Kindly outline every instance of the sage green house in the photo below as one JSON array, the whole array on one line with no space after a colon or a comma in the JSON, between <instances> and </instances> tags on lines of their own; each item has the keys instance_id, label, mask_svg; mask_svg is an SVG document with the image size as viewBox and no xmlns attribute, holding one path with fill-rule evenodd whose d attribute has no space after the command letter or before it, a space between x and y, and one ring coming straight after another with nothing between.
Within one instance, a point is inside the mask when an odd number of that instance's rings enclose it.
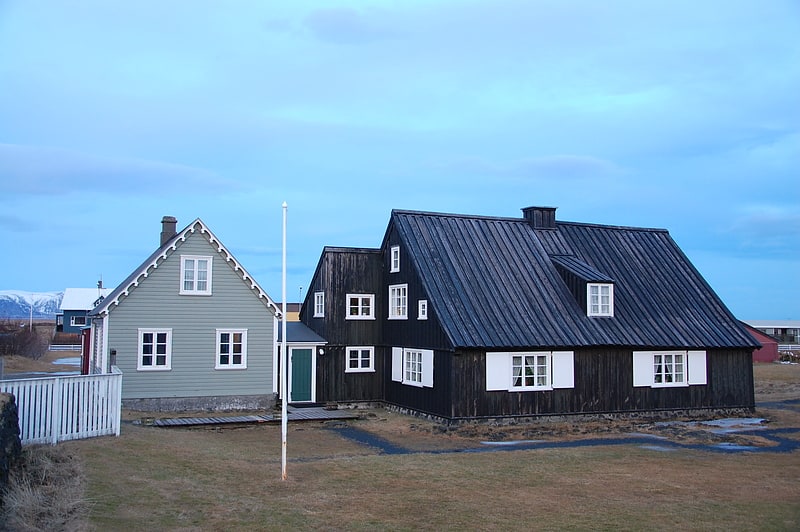
<instances>
[{"instance_id":1,"label":"sage green house","mask_svg":"<svg viewBox=\"0 0 800 532\"><path fill-rule=\"evenodd\" d=\"M113 364L123 372L122 396L125 407L143 410L180 410L195 409L234 410L273 407L277 391L277 338L280 309L201 220L197 219L177 233L175 217L163 217L159 248L90 312L91 332L89 359L90 373L106 373Z\"/></svg>"}]
</instances>

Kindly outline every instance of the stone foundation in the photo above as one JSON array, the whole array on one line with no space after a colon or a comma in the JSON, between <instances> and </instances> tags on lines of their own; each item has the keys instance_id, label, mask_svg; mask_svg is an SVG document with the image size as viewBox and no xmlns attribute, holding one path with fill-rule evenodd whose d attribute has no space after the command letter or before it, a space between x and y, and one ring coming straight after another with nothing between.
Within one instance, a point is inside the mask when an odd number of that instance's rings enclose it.
<instances>
[{"instance_id":1,"label":"stone foundation","mask_svg":"<svg viewBox=\"0 0 800 532\"><path fill-rule=\"evenodd\" d=\"M147 412L180 412L203 411L213 412L232 411L267 410L273 409L276 404L276 398L274 394L267 395L238 396L183 397L122 399L122 407L129 410Z\"/></svg>"}]
</instances>

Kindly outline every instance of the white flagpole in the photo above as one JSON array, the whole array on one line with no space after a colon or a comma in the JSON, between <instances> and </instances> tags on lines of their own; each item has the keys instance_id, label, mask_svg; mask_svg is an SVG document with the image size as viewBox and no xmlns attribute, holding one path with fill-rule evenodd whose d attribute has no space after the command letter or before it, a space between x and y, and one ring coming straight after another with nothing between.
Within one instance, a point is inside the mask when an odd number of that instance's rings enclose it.
<instances>
[{"instance_id":1,"label":"white flagpole","mask_svg":"<svg viewBox=\"0 0 800 532\"><path fill-rule=\"evenodd\" d=\"M286 245L287 203L284 201L282 205L283 212L282 259L282 314L281 373L281 382L280 386L282 401L282 470L281 477L283 481L287 480L287 435L288 413L288 392L287 383L288 363L286 323L287 319L287 312L286 274L287 270L286 253Z\"/></svg>"}]
</instances>

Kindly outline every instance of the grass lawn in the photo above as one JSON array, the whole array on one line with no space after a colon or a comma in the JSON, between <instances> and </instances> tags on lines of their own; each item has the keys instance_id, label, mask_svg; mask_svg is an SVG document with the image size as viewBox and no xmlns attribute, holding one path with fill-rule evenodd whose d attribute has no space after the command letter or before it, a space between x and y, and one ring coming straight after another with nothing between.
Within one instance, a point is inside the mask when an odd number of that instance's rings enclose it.
<instances>
[{"instance_id":1,"label":"grass lawn","mask_svg":"<svg viewBox=\"0 0 800 532\"><path fill-rule=\"evenodd\" d=\"M344 438L321 422L290 424L288 438L288 481L281 481L281 427L267 424L224 428L161 428L124 424L120 438L107 437L59 444L77 458L87 479L85 493L91 505L87 527L96 530L399 530L422 529L451 530L589 530L693 529L698 530L800 530L800 457L799 453L725 453L697 450L656 451L634 444L474 453L460 452L387 455ZM351 423L385 437L392 434L404 447L420 450L480 447L480 438L435 431L432 423L378 410L376 417ZM756 365L759 398L766 400L799 398L800 366ZM800 426L796 410L759 410L758 415L770 419L769 427Z\"/></svg>"}]
</instances>

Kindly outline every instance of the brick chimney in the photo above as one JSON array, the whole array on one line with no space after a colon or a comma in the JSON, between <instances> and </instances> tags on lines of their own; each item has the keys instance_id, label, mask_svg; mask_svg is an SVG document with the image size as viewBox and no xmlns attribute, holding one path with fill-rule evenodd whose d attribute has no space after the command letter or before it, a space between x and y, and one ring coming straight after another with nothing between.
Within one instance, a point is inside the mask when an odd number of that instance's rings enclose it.
<instances>
[{"instance_id":1,"label":"brick chimney","mask_svg":"<svg viewBox=\"0 0 800 532\"><path fill-rule=\"evenodd\" d=\"M162 229L160 237L160 245L162 246L177 234L177 219L172 216L164 216L161 221L162 225Z\"/></svg>"},{"instance_id":2,"label":"brick chimney","mask_svg":"<svg viewBox=\"0 0 800 532\"><path fill-rule=\"evenodd\" d=\"M542 207L532 206L522 209L524 218L529 223L536 229L556 229L555 207Z\"/></svg>"}]
</instances>

